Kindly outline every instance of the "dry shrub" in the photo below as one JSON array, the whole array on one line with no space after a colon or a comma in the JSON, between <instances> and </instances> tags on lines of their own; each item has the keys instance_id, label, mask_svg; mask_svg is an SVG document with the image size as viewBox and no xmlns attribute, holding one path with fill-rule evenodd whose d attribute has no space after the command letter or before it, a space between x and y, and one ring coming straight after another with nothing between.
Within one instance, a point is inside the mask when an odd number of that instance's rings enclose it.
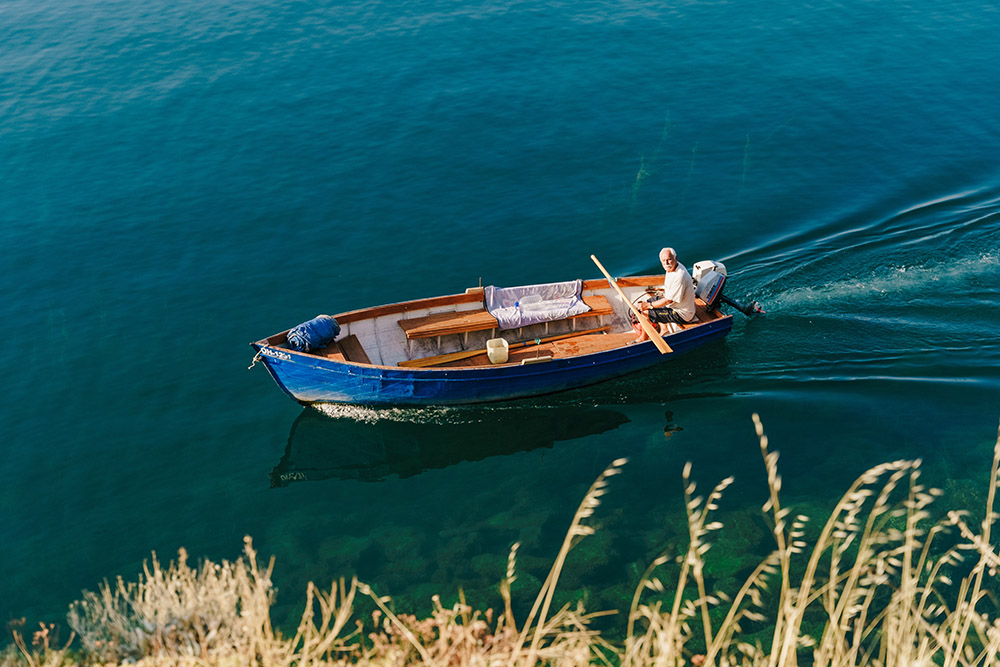
<instances>
[{"instance_id":1,"label":"dry shrub","mask_svg":"<svg viewBox=\"0 0 1000 667\"><path fill-rule=\"evenodd\" d=\"M269 609L275 595L270 578L274 560L262 571L258 566L251 542L247 537L243 557L235 562L224 561L219 565L206 560L199 569L188 566L186 552L181 548L178 559L164 570L154 552L151 564L144 563L144 576L136 583L126 583L119 577L113 585L105 581L97 593L86 591L83 599L70 605L68 621L89 653L101 660L135 660L145 657L198 657L204 659L232 655L244 657L249 661L271 653L276 640L270 626Z\"/></svg>"},{"instance_id":2,"label":"dry shrub","mask_svg":"<svg viewBox=\"0 0 1000 667\"><path fill-rule=\"evenodd\" d=\"M491 609L482 614L460 601L450 608L444 608L435 595L434 610L429 618L422 619L406 614L397 614L379 609L372 615L376 630L367 635L371 644L353 657L356 664L493 665L524 664L525 660L514 657L522 646L519 631L502 616L495 618ZM586 627L591 617L579 609L558 611L541 632L550 634L538 651L539 662L570 665L589 664L595 637Z\"/></svg>"},{"instance_id":3,"label":"dry shrub","mask_svg":"<svg viewBox=\"0 0 1000 667\"><path fill-rule=\"evenodd\" d=\"M23 630L27 620L22 618L8 622L8 629L12 634L14 642L0 653L0 667L10 667L27 664L31 667L56 667L68 663L69 659L68 648L74 638L72 634L64 646L58 648L59 638L59 629L57 625L39 623L39 629L34 631L31 636L31 647L29 648Z\"/></svg>"},{"instance_id":4,"label":"dry shrub","mask_svg":"<svg viewBox=\"0 0 1000 667\"><path fill-rule=\"evenodd\" d=\"M148 665L461 665L480 666L613 664L625 667L745 665L783 667L806 664L829 667L942 665L948 667L999 664L1000 620L985 611L987 579L995 577L1000 559L991 543L996 489L1000 483L1000 434L994 452L985 517L976 531L960 511L935 522L927 510L939 492L920 484L920 461L897 461L877 466L854 481L809 545L806 519L781 505L777 459L755 414L754 418L769 482L765 507L776 549L757 566L738 591L709 591L704 571L712 535L724 527L711 517L732 477L722 481L705 497L699 495L688 464L682 476L689 532L687 548L676 563L677 581L666 582L659 573L671 560L665 555L653 560L635 591L623 644L611 645L589 626L594 616L579 606L552 610L551 605L567 553L595 530L587 522L625 460L615 461L593 484L575 514L561 548L526 618L518 624L510 597L519 545L511 548L506 575L500 583L503 613L473 611L463 600L446 609L435 596L432 616L422 619L391 611L388 600L363 583L339 581L326 593L309 584L304 614L294 637L284 638L270 627L269 609L274 597L270 565L260 570L249 537L239 561L189 567L184 552L164 570L154 556L138 583L105 584L72 605L69 619L92 661L134 661ZM23 664L68 665L68 654L45 646L31 651L17 633ZM369 596L377 608L368 626L351 615L356 594ZM751 624L768 629L750 636L744 629ZM964 575L956 584L949 578L960 566ZM0 657L5 667L13 660L9 651ZM938 537L950 532L950 547ZM806 618L817 631L804 631Z\"/></svg>"}]
</instances>

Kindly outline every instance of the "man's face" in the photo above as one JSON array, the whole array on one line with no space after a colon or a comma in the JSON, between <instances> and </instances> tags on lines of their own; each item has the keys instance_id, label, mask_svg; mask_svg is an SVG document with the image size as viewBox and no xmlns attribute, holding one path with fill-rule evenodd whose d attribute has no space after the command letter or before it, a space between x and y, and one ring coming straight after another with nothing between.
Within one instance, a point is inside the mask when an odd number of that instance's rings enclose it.
<instances>
[{"instance_id":1,"label":"man's face","mask_svg":"<svg viewBox=\"0 0 1000 667\"><path fill-rule=\"evenodd\" d=\"M676 257L666 256L662 261L663 268L668 272L673 272L677 266L677 262Z\"/></svg>"}]
</instances>

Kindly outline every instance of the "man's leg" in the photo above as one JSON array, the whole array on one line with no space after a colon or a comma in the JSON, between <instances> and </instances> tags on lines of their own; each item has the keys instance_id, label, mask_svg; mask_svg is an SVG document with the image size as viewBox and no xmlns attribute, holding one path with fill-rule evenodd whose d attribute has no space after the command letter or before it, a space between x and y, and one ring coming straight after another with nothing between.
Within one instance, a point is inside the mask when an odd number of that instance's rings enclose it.
<instances>
[{"instance_id":1,"label":"man's leg","mask_svg":"<svg viewBox=\"0 0 1000 667\"><path fill-rule=\"evenodd\" d=\"M659 330L661 335L668 333L667 323L685 324L687 322L677 313L672 308L666 307L662 308L650 309L648 312L651 322L659 323Z\"/></svg>"}]
</instances>

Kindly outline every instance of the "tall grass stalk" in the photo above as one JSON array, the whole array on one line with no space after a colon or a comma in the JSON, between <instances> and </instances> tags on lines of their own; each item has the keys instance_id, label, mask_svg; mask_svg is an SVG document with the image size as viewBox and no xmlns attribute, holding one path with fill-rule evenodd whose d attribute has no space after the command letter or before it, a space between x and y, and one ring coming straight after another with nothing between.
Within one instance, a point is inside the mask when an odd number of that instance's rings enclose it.
<instances>
[{"instance_id":1,"label":"tall grass stalk","mask_svg":"<svg viewBox=\"0 0 1000 667\"><path fill-rule=\"evenodd\" d=\"M594 533L594 528L586 524L585 520L593 515L594 511L600 504L600 498L606 494L608 479L620 473L622 467L627 463L627 459L618 459L602 472L592 485L575 513L561 547L522 629L518 644L511 657L511 665L520 657L520 649L530 632L531 641L525 664L535 664L540 642L553 628L545 626L546 617L567 555L576 542L585 537ZM539 618L533 628L536 612Z\"/></svg>"},{"instance_id":2,"label":"tall grass stalk","mask_svg":"<svg viewBox=\"0 0 1000 667\"><path fill-rule=\"evenodd\" d=\"M391 601L357 580L335 582L327 591L308 584L305 607L294 635L287 639L271 626L269 612L275 594L271 578L274 561L261 568L249 537L240 559L191 567L184 551L164 568L154 556L137 583L107 582L72 605L68 619L82 646L77 652L54 646L45 626L29 644L17 626L14 630L15 645L0 653L0 666L136 663L146 665L451 665L500 666L612 664L624 667L736 666L787 667L803 662L820 667L982 666L999 664L1000 624L990 592L1000 559L991 542L1000 472L1000 431L994 448L984 518L975 531L964 512L952 511L936 521L929 510L941 492L920 483L920 461L896 461L877 466L860 476L839 500L820 529L809 531L807 518L782 505L778 460L756 415L754 421L769 489L763 508L775 546L732 595L712 590L705 569L714 534L725 528L714 516L732 477L720 481L707 496L698 495L690 464L684 467L682 478L688 534L676 560L665 551L651 562L634 590L622 642L611 643L590 626L595 617L609 612L587 613L581 604L552 609L555 592L570 550L595 530L589 521L625 459L614 461L591 486L572 519L564 541L520 628L516 624L511 596L520 544L513 545L499 589L503 613L473 610L460 592L458 602L446 608L435 595L431 616L420 619L395 609ZM356 617L357 594L368 597L376 607L369 622ZM673 582L666 579L667 567L676 573Z\"/></svg>"}]
</instances>

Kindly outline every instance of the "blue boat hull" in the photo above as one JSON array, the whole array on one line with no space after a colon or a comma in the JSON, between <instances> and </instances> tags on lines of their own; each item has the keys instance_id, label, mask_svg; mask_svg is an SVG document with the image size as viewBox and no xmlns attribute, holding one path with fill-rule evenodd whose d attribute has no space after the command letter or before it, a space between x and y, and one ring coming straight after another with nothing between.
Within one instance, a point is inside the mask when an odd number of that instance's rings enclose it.
<instances>
[{"instance_id":1,"label":"blue boat hull","mask_svg":"<svg viewBox=\"0 0 1000 667\"><path fill-rule=\"evenodd\" d=\"M388 367L348 363L252 344L279 387L299 403L334 403L375 406L408 406L453 405L500 401L549 394L597 383L667 362L685 353L726 336L732 328L732 317L726 316L666 337L674 352L662 355L650 341L600 352L534 364L441 369Z\"/></svg>"}]
</instances>

